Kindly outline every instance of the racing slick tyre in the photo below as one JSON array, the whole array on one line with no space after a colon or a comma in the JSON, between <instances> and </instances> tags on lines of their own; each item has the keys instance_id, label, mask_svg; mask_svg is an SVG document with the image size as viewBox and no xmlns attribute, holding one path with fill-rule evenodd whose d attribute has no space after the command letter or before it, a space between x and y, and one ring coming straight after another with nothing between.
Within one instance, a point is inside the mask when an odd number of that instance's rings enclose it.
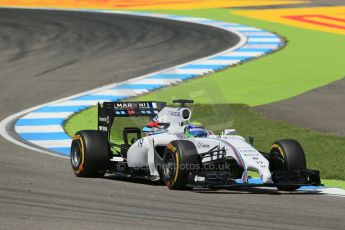
<instances>
[{"instance_id":1,"label":"racing slick tyre","mask_svg":"<svg viewBox=\"0 0 345 230\"><path fill-rule=\"evenodd\" d=\"M304 151L301 145L295 140L289 139L284 140L279 140L273 143L270 152L271 159L270 162L270 171L283 170L295 170L306 169L306 160ZM284 191L293 191L299 188L301 186L277 186L278 189Z\"/></svg>"},{"instance_id":2,"label":"racing slick tyre","mask_svg":"<svg viewBox=\"0 0 345 230\"><path fill-rule=\"evenodd\" d=\"M106 171L107 167L109 163L110 155L110 151L107 139L101 132L94 130L84 130L76 133L74 137L72 142L71 147L70 159L73 170L76 176L81 177L103 177Z\"/></svg>"},{"instance_id":3,"label":"racing slick tyre","mask_svg":"<svg viewBox=\"0 0 345 230\"><path fill-rule=\"evenodd\" d=\"M200 166L200 162L197 150L195 146L192 142L185 140L176 140L171 142L167 145L163 155L163 159L162 172L163 180L168 188L175 190L182 190L191 189L187 186L188 180L188 175L190 171L197 170Z\"/></svg>"}]
</instances>

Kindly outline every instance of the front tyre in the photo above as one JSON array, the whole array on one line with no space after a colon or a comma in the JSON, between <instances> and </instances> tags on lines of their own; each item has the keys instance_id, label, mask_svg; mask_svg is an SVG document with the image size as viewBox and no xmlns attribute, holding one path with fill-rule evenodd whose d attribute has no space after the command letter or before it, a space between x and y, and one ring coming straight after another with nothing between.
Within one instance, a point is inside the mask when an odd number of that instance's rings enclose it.
<instances>
[{"instance_id":1,"label":"front tyre","mask_svg":"<svg viewBox=\"0 0 345 230\"><path fill-rule=\"evenodd\" d=\"M273 143L270 152L270 172L281 170L297 170L306 169L306 160L304 151L301 145L295 140L289 139L284 140L279 140ZM277 186L278 189L284 191L293 191L301 187L299 186Z\"/></svg>"},{"instance_id":2,"label":"front tyre","mask_svg":"<svg viewBox=\"0 0 345 230\"><path fill-rule=\"evenodd\" d=\"M81 177L103 177L105 173L109 163L110 155L110 151L107 139L101 132L94 130L84 130L76 133L72 140L70 158L72 168L76 176Z\"/></svg>"},{"instance_id":3,"label":"front tyre","mask_svg":"<svg viewBox=\"0 0 345 230\"><path fill-rule=\"evenodd\" d=\"M190 172L196 170L200 167L200 162L197 150L195 146L192 142L185 140L177 140L169 143L166 147L163 157L162 174L163 180L168 188L174 190L181 190L188 189L187 185L188 181L188 177Z\"/></svg>"}]
</instances>

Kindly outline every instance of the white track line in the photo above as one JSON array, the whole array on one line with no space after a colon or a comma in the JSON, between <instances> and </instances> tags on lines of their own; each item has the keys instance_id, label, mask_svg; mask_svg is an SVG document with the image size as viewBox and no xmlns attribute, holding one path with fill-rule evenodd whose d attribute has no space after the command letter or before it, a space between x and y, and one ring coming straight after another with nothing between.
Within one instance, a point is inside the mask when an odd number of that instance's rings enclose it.
<instances>
[{"instance_id":1,"label":"white track line","mask_svg":"<svg viewBox=\"0 0 345 230\"><path fill-rule=\"evenodd\" d=\"M47 112L36 112L34 113L30 113L22 117L22 118L29 119L33 119L50 118L67 118L73 114L73 112L57 112L53 113Z\"/></svg>"},{"instance_id":2,"label":"white track line","mask_svg":"<svg viewBox=\"0 0 345 230\"><path fill-rule=\"evenodd\" d=\"M62 126L58 125L43 125L41 126L17 126L15 127L15 131L18 133L39 133L37 132L46 133L62 132L66 132L65 131Z\"/></svg>"}]
</instances>

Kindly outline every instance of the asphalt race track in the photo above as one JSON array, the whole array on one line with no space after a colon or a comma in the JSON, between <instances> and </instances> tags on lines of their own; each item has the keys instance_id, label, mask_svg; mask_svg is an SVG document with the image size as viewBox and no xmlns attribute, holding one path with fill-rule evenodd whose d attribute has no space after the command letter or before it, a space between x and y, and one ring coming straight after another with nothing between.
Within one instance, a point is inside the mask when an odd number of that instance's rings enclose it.
<instances>
[{"instance_id":1,"label":"asphalt race track","mask_svg":"<svg viewBox=\"0 0 345 230\"><path fill-rule=\"evenodd\" d=\"M169 191L165 186L138 181L118 181L113 178L95 179L76 178L73 174L68 160L37 153L19 147L0 138L0 229L173 229L343 229L345 225L344 214L345 201L341 198L314 194L293 193L279 193L274 190L251 189L247 190L195 191ZM100 86L112 82L119 81L171 66L211 54L237 44L238 38L223 31L202 26L156 19L84 13L7 10L0 10L0 80L1 104L0 119L29 107Z\"/></svg>"}]
</instances>

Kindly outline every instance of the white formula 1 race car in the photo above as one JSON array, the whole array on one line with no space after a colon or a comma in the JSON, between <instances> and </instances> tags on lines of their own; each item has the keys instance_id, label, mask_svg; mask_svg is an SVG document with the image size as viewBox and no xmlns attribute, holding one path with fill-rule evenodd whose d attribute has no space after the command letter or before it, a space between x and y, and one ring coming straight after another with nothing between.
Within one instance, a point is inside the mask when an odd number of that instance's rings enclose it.
<instances>
[{"instance_id":1,"label":"white formula 1 race car","mask_svg":"<svg viewBox=\"0 0 345 230\"><path fill-rule=\"evenodd\" d=\"M200 125L194 125L190 121L193 112L185 105L194 102L189 100L174 100L180 106L174 107L167 107L165 102L105 102L98 106L98 130L84 130L77 132L73 138L70 157L73 170L76 176L83 177L101 177L108 173L120 176L139 178L146 178L153 181L161 180L171 189L204 188L258 187L267 186L289 191L295 190L304 185L321 185L319 171L307 169L305 154L300 144L294 140L280 140L274 142L269 153L262 152L254 148L251 140L247 142L245 138L234 134L234 129L225 129L220 136L206 130ZM136 127L127 127L123 129L123 143L111 143L110 138L110 132L118 117L127 118L142 116L150 117L151 121L143 130ZM260 176L262 183L250 183L248 179L248 171L257 172ZM128 140L130 135L135 136L132 140Z\"/></svg>"}]
</instances>

